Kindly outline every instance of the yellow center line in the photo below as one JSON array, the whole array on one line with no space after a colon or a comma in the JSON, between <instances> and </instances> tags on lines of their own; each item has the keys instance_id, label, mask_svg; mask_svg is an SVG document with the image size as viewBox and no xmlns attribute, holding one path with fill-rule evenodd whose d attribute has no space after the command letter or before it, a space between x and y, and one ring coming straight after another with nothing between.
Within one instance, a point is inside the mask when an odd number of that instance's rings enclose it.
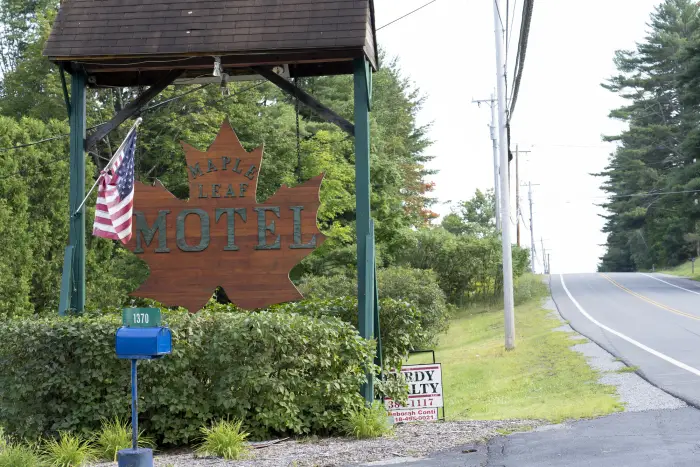
<instances>
[{"instance_id":1,"label":"yellow center line","mask_svg":"<svg viewBox=\"0 0 700 467\"><path fill-rule=\"evenodd\" d=\"M655 301L629 289L618 283L611 278L605 274L599 274L606 279L614 285L626 292L638 298L658 307L681 316L687 317L696 320L700 321L700 317L687 313L681 311Z\"/></svg>"}]
</instances>

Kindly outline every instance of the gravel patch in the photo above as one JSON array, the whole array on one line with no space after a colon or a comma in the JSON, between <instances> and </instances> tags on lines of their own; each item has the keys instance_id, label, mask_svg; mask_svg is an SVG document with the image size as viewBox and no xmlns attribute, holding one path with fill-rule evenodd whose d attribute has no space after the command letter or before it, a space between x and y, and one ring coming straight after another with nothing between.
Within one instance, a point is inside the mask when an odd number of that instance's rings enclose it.
<instances>
[{"instance_id":1,"label":"gravel patch","mask_svg":"<svg viewBox=\"0 0 700 467\"><path fill-rule=\"evenodd\" d=\"M401 424L396 426L393 435L384 438L368 440L356 440L344 438L329 438L310 440L289 440L261 449L253 450L253 457L246 461L226 461L216 458L195 458L191 452L181 452L163 453L155 456L154 465L158 467L244 467L253 466L266 467L317 466L321 467L342 466L368 462L389 461L399 459L403 462L420 459L431 454L467 444L477 444L505 432L526 431L540 424L536 421L465 421ZM101 463L93 467L112 467L117 463Z\"/></svg>"},{"instance_id":2,"label":"gravel patch","mask_svg":"<svg viewBox=\"0 0 700 467\"><path fill-rule=\"evenodd\" d=\"M578 341L585 339L586 343L573 344L572 349L584 355L590 366L601 373L600 383L616 387L619 399L625 405L625 412L636 412L661 409L674 409L686 407L686 403L668 394L645 380L633 371L623 371L628 366L601 347L576 332L567 324L563 324L557 331L573 332L571 338ZM552 311L552 315L558 318L562 323L566 323L559 313L552 299L548 298L543 308Z\"/></svg>"}]
</instances>

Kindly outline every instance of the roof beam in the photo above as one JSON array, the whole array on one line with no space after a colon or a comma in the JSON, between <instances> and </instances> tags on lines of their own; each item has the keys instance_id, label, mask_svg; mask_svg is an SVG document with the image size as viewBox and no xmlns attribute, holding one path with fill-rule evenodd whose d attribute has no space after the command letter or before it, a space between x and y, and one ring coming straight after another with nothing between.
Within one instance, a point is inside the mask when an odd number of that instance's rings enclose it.
<instances>
[{"instance_id":1,"label":"roof beam","mask_svg":"<svg viewBox=\"0 0 700 467\"><path fill-rule=\"evenodd\" d=\"M85 143L85 149L86 151L93 147L100 140L129 118L136 115L154 98L177 79L183 72L183 70L172 70L158 82L139 95L138 97L128 104L121 110L109 121L98 127L95 132L86 138Z\"/></svg>"},{"instance_id":2,"label":"roof beam","mask_svg":"<svg viewBox=\"0 0 700 467\"><path fill-rule=\"evenodd\" d=\"M286 93L298 99L299 101L312 110L321 118L326 121L336 125L351 136L355 136L355 128L353 124L322 104L313 97L270 69L265 67L253 66L252 70L274 84Z\"/></svg>"}]
</instances>

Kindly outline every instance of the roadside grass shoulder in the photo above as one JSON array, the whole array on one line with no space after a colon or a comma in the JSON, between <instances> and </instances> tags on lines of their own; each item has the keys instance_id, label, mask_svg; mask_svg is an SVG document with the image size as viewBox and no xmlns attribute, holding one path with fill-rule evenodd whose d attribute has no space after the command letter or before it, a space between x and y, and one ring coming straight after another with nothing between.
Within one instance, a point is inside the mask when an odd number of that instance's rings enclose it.
<instances>
[{"instance_id":1,"label":"roadside grass shoulder","mask_svg":"<svg viewBox=\"0 0 700 467\"><path fill-rule=\"evenodd\" d=\"M452 319L449 330L442 336L436 351L436 359L443 364L444 395L448 419L533 419L557 422L567 419L596 417L622 410L624 406L617 400L615 387L598 383L600 374L589 366L583 355L570 349L576 342L571 333L554 330L562 324L541 306L545 293L546 289L516 307L516 348L511 351L504 350L503 333L503 310L490 307L474 307L459 311Z\"/></svg>"},{"instance_id":2,"label":"roadside grass shoulder","mask_svg":"<svg viewBox=\"0 0 700 467\"><path fill-rule=\"evenodd\" d=\"M659 271L660 272L671 275L689 278L696 281L700 281L700 262L696 264L695 270L694 274L691 262L687 262L674 268L671 268Z\"/></svg>"}]
</instances>

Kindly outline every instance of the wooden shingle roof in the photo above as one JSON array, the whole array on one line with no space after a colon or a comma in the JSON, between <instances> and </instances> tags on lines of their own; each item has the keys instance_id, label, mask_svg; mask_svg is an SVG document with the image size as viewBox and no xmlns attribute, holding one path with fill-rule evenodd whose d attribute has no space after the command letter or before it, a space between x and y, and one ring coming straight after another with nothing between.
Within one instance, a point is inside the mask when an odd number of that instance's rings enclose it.
<instances>
[{"instance_id":1,"label":"wooden shingle roof","mask_svg":"<svg viewBox=\"0 0 700 467\"><path fill-rule=\"evenodd\" d=\"M95 76L92 84L119 85L149 85L167 70L182 69L191 77L212 66L212 56L219 56L225 69L257 65L288 64L293 75L302 76L348 73L352 72L351 59L363 56L367 57L376 69L377 63L373 0L64 0L61 6L43 54L56 63L79 62L84 69Z\"/></svg>"}]
</instances>

